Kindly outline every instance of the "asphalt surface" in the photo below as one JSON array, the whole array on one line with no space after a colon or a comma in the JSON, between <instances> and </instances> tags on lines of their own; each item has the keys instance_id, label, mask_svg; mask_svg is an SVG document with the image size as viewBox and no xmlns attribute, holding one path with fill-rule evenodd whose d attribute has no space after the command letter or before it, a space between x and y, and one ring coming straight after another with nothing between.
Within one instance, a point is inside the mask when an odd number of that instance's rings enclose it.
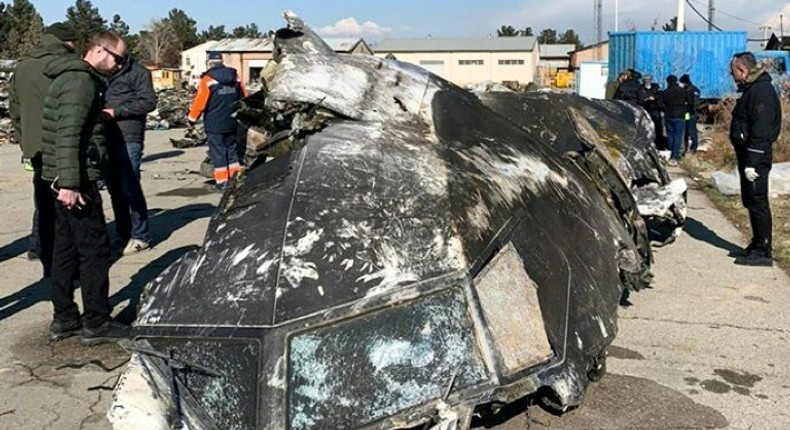
<instances>
[{"instance_id":1,"label":"asphalt surface","mask_svg":"<svg viewBox=\"0 0 790 430\"><path fill-rule=\"evenodd\" d=\"M790 347L786 338L790 330L790 279L777 268L746 268L733 265L731 254L745 241L692 183L688 227L676 243L656 250L654 287L631 295L632 306L620 309L619 332L608 357L608 375L589 387L582 407L558 417L521 402L504 409L480 426L502 429L633 430L718 429L790 429ZM111 389L129 354L112 345L84 349L75 338L56 343L49 342L46 336L51 314L48 292L40 278L40 263L25 258L31 215L31 175L21 168L17 146L0 146L0 194L3 200L0 218L0 429L110 429L105 414L111 402ZM183 131L149 132L143 168L143 185L149 202L154 249L117 260L111 270L111 298L119 319L131 322L142 287L182 254L202 242L207 222L221 196L209 189L197 173L205 148L176 150L169 145L168 137L182 137ZM112 230L112 211L105 193L104 207Z\"/></svg>"}]
</instances>

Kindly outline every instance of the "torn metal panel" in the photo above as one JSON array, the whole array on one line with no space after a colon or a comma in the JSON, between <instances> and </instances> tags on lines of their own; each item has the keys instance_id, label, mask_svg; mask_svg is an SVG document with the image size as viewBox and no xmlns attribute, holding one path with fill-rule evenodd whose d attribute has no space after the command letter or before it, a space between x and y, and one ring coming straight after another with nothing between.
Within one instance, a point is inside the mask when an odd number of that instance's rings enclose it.
<instances>
[{"instance_id":1,"label":"torn metal panel","mask_svg":"<svg viewBox=\"0 0 790 430\"><path fill-rule=\"evenodd\" d=\"M599 191L606 174L592 175L583 163L559 153L536 135L487 107L476 96L414 66L374 57L335 54L293 14L287 14L288 28L278 31L274 41L279 66L266 100L255 108L265 110L268 135L289 141L286 153L265 163L261 157L228 189L210 222L203 247L177 261L146 287L135 328L137 348L151 348L141 362L151 364L151 392L188 393L176 398L165 409L200 410L178 418L191 428L318 429L388 429L430 424L443 428L467 428L474 407L549 392L560 410L578 405L589 379L616 334L618 302L623 291L643 287L642 273L649 264L618 212L611 209L615 198ZM217 370L219 376L172 371L173 363ZM119 394L114 411L135 396L126 392Z\"/></svg>"},{"instance_id":2,"label":"torn metal panel","mask_svg":"<svg viewBox=\"0 0 790 430\"><path fill-rule=\"evenodd\" d=\"M475 278L474 283L486 321L507 373L531 367L549 360L553 354L546 332L538 298L538 286L528 277L518 253L512 244L508 244Z\"/></svg>"}]
</instances>

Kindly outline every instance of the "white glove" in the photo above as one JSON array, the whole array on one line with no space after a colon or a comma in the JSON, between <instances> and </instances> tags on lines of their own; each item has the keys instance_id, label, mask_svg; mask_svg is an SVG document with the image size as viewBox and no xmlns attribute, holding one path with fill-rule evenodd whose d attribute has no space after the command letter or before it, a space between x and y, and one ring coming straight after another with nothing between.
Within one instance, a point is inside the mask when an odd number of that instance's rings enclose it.
<instances>
[{"instance_id":1,"label":"white glove","mask_svg":"<svg viewBox=\"0 0 790 430\"><path fill-rule=\"evenodd\" d=\"M748 167L744 169L744 175L746 179L750 182L754 182L759 176L755 169L756 168Z\"/></svg>"}]
</instances>

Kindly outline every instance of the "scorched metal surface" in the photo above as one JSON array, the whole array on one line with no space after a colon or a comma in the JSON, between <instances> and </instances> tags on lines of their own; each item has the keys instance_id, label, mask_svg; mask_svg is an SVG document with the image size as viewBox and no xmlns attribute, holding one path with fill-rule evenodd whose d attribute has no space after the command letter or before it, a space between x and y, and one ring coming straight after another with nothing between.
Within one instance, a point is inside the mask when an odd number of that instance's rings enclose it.
<instances>
[{"instance_id":1,"label":"scorched metal surface","mask_svg":"<svg viewBox=\"0 0 790 430\"><path fill-rule=\"evenodd\" d=\"M475 406L509 402L536 392L560 411L579 404L590 375L600 371L605 349L615 337L618 302L623 290L638 287L644 263L630 234L584 170L571 160L556 153L548 142L488 108L475 96L415 66L369 56L336 54L293 14L287 13L288 27L275 33L277 69L265 107L286 128L270 130L273 136L288 136L291 151L273 160L254 164L226 193L210 223L202 248L181 258L147 286L136 323L133 360L119 382L109 415L116 429L181 425L191 428L252 429L390 429L428 424L437 428L467 428Z\"/></svg>"}]
</instances>

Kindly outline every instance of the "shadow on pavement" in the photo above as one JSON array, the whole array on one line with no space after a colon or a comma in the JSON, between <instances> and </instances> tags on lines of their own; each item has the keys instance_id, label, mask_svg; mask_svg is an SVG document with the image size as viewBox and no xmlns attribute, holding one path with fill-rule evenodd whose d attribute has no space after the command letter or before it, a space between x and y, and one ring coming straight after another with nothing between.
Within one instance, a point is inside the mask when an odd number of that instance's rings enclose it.
<instances>
[{"instance_id":1,"label":"shadow on pavement","mask_svg":"<svg viewBox=\"0 0 790 430\"><path fill-rule=\"evenodd\" d=\"M5 261L23 254L28 250L28 247L30 238L29 234L17 239L12 242L5 245L0 248L0 263Z\"/></svg>"},{"instance_id":2,"label":"shadow on pavement","mask_svg":"<svg viewBox=\"0 0 790 430\"><path fill-rule=\"evenodd\" d=\"M198 203L160 212L149 219L151 242L151 246L155 246L163 242L170 237L172 233L182 228L188 224L198 219L209 217L214 213L215 209L213 205L206 203Z\"/></svg>"},{"instance_id":3,"label":"shadow on pavement","mask_svg":"<svg viewBox=\"0 0 790 430\"><path fill-rule=\"evenodd\" d=\"M118 321L129 324L136 318L137 309L143 289L147 284L158 276L161 272L172 264L185 254L200 248L195 245L190 245L171 250L139 270L131 279L128 285L110 297L110 304L114 307L123 302L129 300L128 305L115 317Z\"/></svg>"},{"instance_id":4,"label":"shadow on pavement","mask_svg":"<svg viewBox=\"0 0 790 430\"><path fill-rule=\"evenodd\" d=\"M158 160L170 158L177 157L185 153L183 150L172 150L168 151L160 152L148 155L143 157L141 161L143 163L150 162Z\"/></svg>"},{"instance_id":5,"label":"shadow on pavement","mask_svg":"<svg viewBox=\"0 0 790 430\"><path fill-rule=\"evenodd\" d=\"M688 217L685 224L684 231L690 236L695 239L709 244L716 247L727 251L731 253L735 253L742 252L743 248L740 246L721 237L694 218Z\"/></svg>"},{"instance_id":6,"label":"shadow on pavement","mask_svg":"<svg viewBox=\"0 0 790 430\"><path fill-rule=\"evenodd\" d=\"M206 203L198 203L160 212L150 219L152 246L162 243L169 238L172 234L195 220L211 216L215 209L213 205ZM0 297L0 321L16 314L38 303L50 300L50 292L49 281L41 279L8 296ZM135 275L131 284L123 289L122 299L115 298L120 292L113 296L112 303L116 304L128 299L132 299L128 307L123 312L127 318L130 311L133 316L142 286L149 281L141 282L148 276L149 280L187 251L191 247L183 247L168 252L162 257L150 263ZM27 236L3 247L3 253L8 249L13 250L8 253L18 252L17 256L27 250ZM118 255L113 252L113 263L118 259ZM113 223L109 223L108 227L113 228ZM132 297L137 290L136 297ZM140 275L140 280L135 279ZM123 292L131 288L128 292Z\"/></svg>"},{"instance_id":7,"label":"shadow on pavement","mask_svg":"<svg viewBox=\"0 0 790 430\"><path fill-rule=\"evenodd\" d=\"M559 416L551 414L535 406L531 406L528 400L522 399L504 407L496 414L474 419L472 424L472 428L492 428L500 430L583 430L596 429L619 430L637 430L715 429L727 427L729 423L721 413L714 409L696 402L692 397L697 390L691 387L685 392L669 388L647 379L608 373L600 382L589 385L584 402L579 408Z\"/></svg>"}]
</instances>

